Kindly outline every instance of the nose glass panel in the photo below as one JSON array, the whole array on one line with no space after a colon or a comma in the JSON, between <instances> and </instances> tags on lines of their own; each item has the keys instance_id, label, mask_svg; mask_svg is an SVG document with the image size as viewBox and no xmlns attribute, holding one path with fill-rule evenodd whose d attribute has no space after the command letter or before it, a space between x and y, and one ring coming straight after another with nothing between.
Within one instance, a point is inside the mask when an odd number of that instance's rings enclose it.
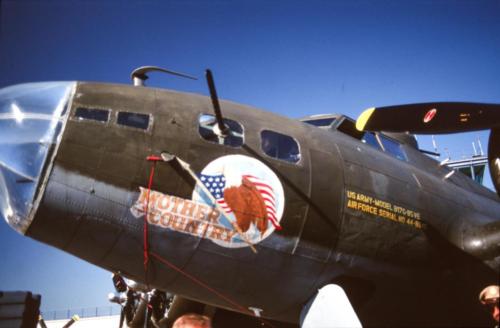
<instances>
[{"instance_id":1,"label":"nose glass panel","mask_svg":"<svg viewBox=\"0 0 500 328\"><path fill-rule=\"evenodd\" d=\"M75 82L45 82L17 85L0 89L0 214L13 228L22 233L26 231L30 223L29 215L33 205L38 187L42 177L44 168L61 133L70 97L75 86Z\"/></svg>"}]
</instances>

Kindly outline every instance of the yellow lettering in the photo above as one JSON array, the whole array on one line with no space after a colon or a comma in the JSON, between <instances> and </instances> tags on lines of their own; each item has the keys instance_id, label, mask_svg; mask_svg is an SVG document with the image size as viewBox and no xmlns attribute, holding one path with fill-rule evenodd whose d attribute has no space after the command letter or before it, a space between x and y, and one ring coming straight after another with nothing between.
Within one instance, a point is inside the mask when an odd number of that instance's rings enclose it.
<instances>
[{"instance_id":1,"label":"yellow lettering","mask_svg":"<svg viewBox=\"0 0 500 328\"><path fill-rule=\"evenodd\" d=\"M390 203L376 199L375 198L374 203L375 205L382 208L387 210L392 211L392 205Z\"/></svg>"},{"instance_id":2,"label":"yellow lettering","mask_svg":"<svg viewBox=\"0 0 500 328\"><path fill-rule=\"evenodd\" d=\"M380 209L379 212L379 216L389 219L393 221L397 221L396 216L395 214L390 212L383 209Z\"/></svg>"},{"instance_id":3,"label":"yellow lettering","mask_svg":"<svg viewBox=\"0 0 500 328\"><path fill-rule=\"evenodd\" d=\"M419 229L423 229L426 227L425 223L419 221L422 215L418 212L404 208L404 207L395 205L389 202L349 190L346 190L347 202L346 207L366 213L372 214L396 222L403 224L411 225Z\"/></svg>"},{"instance_id":4,"label":"yellow lettering","mask_svg":"<svg viewBox=\"0 0 500 328\"><path fill-rule=\"evenodd\" d=\"M358 192L357 196L357 200L365 203L371 203L372 201L372 197L367 196L363 194L359 194Z\"/></svg>"},{"instance_id":5,"label":"yellow lettering","mask_svg":"<svg viewBox=\"0 0 500 328\"><path fill-rule=\"evenodd\" d=\"M378 208L362 203L358 202L357 204L357 208L362 211L368 213L370 213L376 215L378 214L377 209Z\"/></svg>"},{"instance_id":6,"label":"yellow lettering","mask_svg":"<svg viewBox=\"0 0 500 328\"><path fill-rule=\"evenodd\" d=\"M351 208L356 209L357 202L353 200L350 200L349 198L348 202L347 207Z\"/></svg>"}]
</instances>

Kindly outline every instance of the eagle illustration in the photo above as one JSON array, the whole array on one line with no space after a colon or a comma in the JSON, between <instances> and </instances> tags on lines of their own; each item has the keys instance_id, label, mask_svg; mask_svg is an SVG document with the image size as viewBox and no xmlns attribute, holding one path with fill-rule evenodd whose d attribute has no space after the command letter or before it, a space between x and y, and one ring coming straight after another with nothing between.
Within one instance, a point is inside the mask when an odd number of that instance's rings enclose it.
<instances>
[{"instance_id":1,"label":"eagle illustration","mask_svg":"<svg viewBox=\"0 0 500 328\"><path fill-rule=\"evenodd\" d=\"M224 190L224 198L227 204L232 210L236 218L236 222L243 232L248 231L252 222L262 234L267 230L268 222L268 217L266 207L264 200L254 183L250 181L247 177L243 176L241 179L241 184L238 186L230 186Z\"/></svg>"}]
</instances>

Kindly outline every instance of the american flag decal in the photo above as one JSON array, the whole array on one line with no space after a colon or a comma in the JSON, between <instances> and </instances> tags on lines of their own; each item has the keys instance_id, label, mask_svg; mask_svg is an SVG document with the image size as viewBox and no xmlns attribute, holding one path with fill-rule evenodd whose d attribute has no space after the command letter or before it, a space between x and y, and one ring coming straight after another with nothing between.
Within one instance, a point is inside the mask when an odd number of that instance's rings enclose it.
<instances>
[{"instance_id":1,"label":"american flag decal","mask_svg":"<svg viewBox=\"0 0 500 328\"><path fill-rule=\"evenodd\" d=\"M267 217L276 230L281 230L281 227L277 219L276 202L273 188L266 182L252 175L243 175L243 178L245 178L255 186L264 201L266 209ZM224 211L228 214L232 213L232 210L226 202L224 198L224 190L226 186L226 180L223 174L217 175L210 175L200 174L200 179L201 181L212 195Z\"/></svg>"},{"instance_id":2,"label":"american flag decal","mask_svg":"<svg viewBox=\"0 0 500 328\"><path fill-rule=\"evenodd\" d=\"M244 175L244 177L254 184L261 195L264 201L266 207L267 217L275 228L275 229L280 230L282 229L277 219L276 214L276 206L274 192L271 186L264 181L254 176L250 175Z\"/></svg>"},{"instance_id":3,"label":"american flag decal","mask_svg":"<svg viewBox=\"0 0 500 328\"><path fill-rule=\"evenodd\" d=\"M231 209L227 204L224 199L224 191L226 183L224 175L220 174L221 175L208 175L200 174L200 179L205 186L216 200L217 202L226 213L229 214L233 211Z\"/></svg>"}]
</instances>

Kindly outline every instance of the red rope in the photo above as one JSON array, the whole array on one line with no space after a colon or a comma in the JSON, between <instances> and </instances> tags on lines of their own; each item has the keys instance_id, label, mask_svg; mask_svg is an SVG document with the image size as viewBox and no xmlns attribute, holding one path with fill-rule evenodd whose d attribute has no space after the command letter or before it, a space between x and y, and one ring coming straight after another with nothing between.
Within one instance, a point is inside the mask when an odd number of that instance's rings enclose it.
<instances>
[{"instance_id":1,"label":"red rope","mask_svg":"<svg viewBox=\"0 0 500 328\"><path fill-rule=\"evenodd\" d=\"M148 228L149 205L150 199L150 194L152 186L154 175L156 162L162 159L157 156L148 156L146 160L154 162L152 164L149 180L146 201L146 206L144 219L143 230L143 249L144 267L146 284L149 288L148 277L149 252Z\"/></svg>"}]
</instances>

